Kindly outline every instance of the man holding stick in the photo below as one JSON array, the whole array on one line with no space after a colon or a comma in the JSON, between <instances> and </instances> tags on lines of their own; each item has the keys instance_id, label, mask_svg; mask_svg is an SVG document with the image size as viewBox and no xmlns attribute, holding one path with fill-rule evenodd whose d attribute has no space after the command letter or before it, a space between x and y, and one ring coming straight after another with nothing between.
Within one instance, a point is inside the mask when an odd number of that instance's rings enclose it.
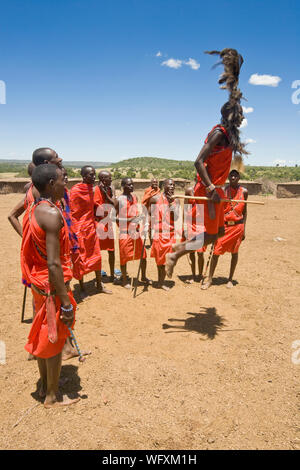
<instances>
[{"instance_id":1,"label":"man holding stick","mask_svg":"<svg viewBox=\"0 0 300 470\"><path fill-rule=\"evenodd\" d=\"M29 210L28 235L24 241L23 251L26 263L30 270L30 279L34 300L36 314L29 335L25 349L37 358L41 381L40 397L45 398L44 405L48 409L58 405L66 406L76 402L80 399L71 400L58 393L59 378L61 369L62 351L69 333L68 327L74 326L76 303L69 287L72 276L68 230L66 222L57 206L57 202L63 197L65 184L62 171L52 164L38 166L33 172L32 181L41 196Z\"/></svg>"}]
</instances>

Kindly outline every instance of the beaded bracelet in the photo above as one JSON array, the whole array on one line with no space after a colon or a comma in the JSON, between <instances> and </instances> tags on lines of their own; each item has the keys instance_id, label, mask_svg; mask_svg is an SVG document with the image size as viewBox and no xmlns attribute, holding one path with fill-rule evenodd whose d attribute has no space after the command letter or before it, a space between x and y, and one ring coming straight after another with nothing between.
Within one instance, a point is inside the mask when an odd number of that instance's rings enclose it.
<instances>
[{"instance_id":1,"label":"beaded bracelet","mask_svg":"<svg viewBox=\"0 0 300 470\"><path fill-rule=\"evenodd\" d=\"M70 306L66 308L66 307L61 306L61 310L65 312L69 312L73 311L73 305L71 304Z\"/></svg>"}]
</instances>

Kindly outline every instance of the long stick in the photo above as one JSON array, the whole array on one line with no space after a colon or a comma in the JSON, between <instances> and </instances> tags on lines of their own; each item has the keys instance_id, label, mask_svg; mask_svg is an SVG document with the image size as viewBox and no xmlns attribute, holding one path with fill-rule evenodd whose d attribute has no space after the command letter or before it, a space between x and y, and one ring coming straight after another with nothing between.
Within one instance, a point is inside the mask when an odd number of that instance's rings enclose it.
<instances>
[{"instance_id":1,"label":"long stick","mask_svg":"<svg viewBox=\"0 0 300 470\"><path fill-rule=\"evenodd\" d=\"M72 339L75 345L77 351L79 355L79 362L83 362L85 361L85 357L83 356L82 355L78 344L75 337L73 330L69 327L68 328L68 329L70 333Z\"/></svg>"},{"instance_id":2,"label":"long stick","mask_svg":"<svg viewBox=\"0 0 300 470\"><path fill-rule=\"evenodd\" d=\"M134 294L133 296L135 299L136 295L137 289L139 277L140 272L141 268L141 264L142 264L143 257L146 241L146 234L145 237L142 249L139 265L138 270L137 276L134 289Z\"/></svg>"},{"instance_id":3,"label":"long stick","mask_svg":"<svg viewBox=\"0 0 300 470\"><path fill-rule=\"evenodd\" d=\"M247 200L241 200L229 199L225 198L227 199L220 199L221 202L232 202L249 204L253 204L264 205L264 202L255 201ZM195 196L175 195L173 195L173 198L186 199L202 200L207 201L211 201L211 199L207 197Z\"/></svg>"},{"instance_id":4,"label":"long stick","mask_svg":"<svg viewBox=\"0 0 300 470\"><path fill-rule=\"evenodd\" d=\"M202 285L203 285L205 277L206 277L209 265L213 254L214 248L215 243L212 243L210 252L208 260L206 266L204 274L202 278L201 286Z\"/></svg>"},{"instance_id":5,"label":"long stick","mask_svg":"<svg viewBox=\"0 0 300 470\"><path fill-rule=\"evenodd\" d=\"M135 259L136 243L136 238L134 238L134 242L133 255L133 262ZM131 288L133 288L134 275L133 277L132 275L131 284Z\"/></svg>"},{"instance_id":6,"label":"long stick","mask_svg":"<svg viewBox=\"0 0 300 470\"><path fill-rule=\"evenodd\" d=\"M24 322L24 318L25 310L26 300L27 286L25 284L24 288L23 301L22 309L21 322L22 323Z\"/></svg>"}]
</instances>

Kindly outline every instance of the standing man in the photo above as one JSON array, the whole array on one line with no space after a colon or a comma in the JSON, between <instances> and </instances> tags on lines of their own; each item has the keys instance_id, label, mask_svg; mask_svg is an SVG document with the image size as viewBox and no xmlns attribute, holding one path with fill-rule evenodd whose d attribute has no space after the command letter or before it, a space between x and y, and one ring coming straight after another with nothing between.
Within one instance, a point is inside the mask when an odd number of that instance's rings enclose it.
<instances>
[{"instance_id":1,"label":"standing man","mask_svg":"<svg viewBox=\"0 0 300 470\"><path fill-rule=\"evenodd\" d=\"M230 271L227 285L228 289L233 287L232 279L238 262L238 251L241 243L245 238L245 231L247 215L247 204L240 202L242 203L226 202L224 208L225 230L224 236L219 238L218 239L215 245L214 252L211 262L208 280L202 287L202 289L207 289L211 286L214 273L218 262L219 256L227 252L231 252L231 260ZM241 200L248 200L248 193L247 189L239 185L240 173L234 169L229 174L229 184L225 189L226 198Z\"/></svg>"},{"instance_id":2,"label":"standing man","mask_svg":"<svg viewBox=\"0 0 300 470\"><path fill-rule=\"evenodd\" d=\"M140 260L143 251L143 255L141 266L142 278L141 277L142 282L148 283L149 282L146 276L146 259L147 255L145 249L143 250L143 243L139 230L139 224L140 218L138 213L137 198L133 193L133 182L131 178L123 178L121 184L123 191L122 195L117 200L116 208L118 217L119 231L120 266L122 274L122 286L129 289L130 285L127 274L127 261Z\"/></svg>"},{"instance_id":3,"label":"standing man","mask_svg":"<svg viewBox=\"0 0 300 470\"><path fill-rule=\"evenodd\" d=\"M163 192L159 197L157 196L152 197L149 202L149 215L151 215L152 225L154 228L154 233L151 252L151 257L154 257L157 265L158 275L158 287L167 291L170 289L164 284L166 272L165 273L166 255L172 251L172 245L176 242L175 223L179 216L180 204L178 200L173 198L175 188L174 179L166 179L163 184Z\"/></svg>"},{"instance_id":4,"label":"standing man","mask_svg":"<svg viewBox=\"0 0 300 470\"><path fill-rule=\"evenodd\" d=\"M95 188L94 195L95 213L95 217L97 224L97 234L99 238L101 252L103 250L107 250L108 254L110 271L110 281L114 282L115 256L114 234L112 221L109 216L116 203L115 190L112 184L111 172L103 170L99 172L98 179L99 177L99 184ZM103 219L109 219L107 222L103 223Z\"/></svg>"},{"instance_id":5,"label":"standing man","mask_svg":"<svg viewBox=\"0 0 300 470\"><path fill-rule=\"evenodd\" d=\"M150 201L152 198L157 197L160 193L159 184L158 186L158 181L156 178L152 178L151 182L151 186L145 189L144 195L142 200L142 204L146 207L147 211L149 211ZM149 234L150 245L152 245L152 234L151 219L149 225L149 229L148 236Z\"/></svg>"},{"instance_id":6,"label":"standing man","mask_svg":"<svg viewBox=\"0 0 300 470\"><path fill-rule=\"evenodd\" d=\"M63 197L65 184L62 171L52 164L37 166L33 172L32 178L34 186L38 190L40 197L36 204L30 208L30 216L28 224L28 235L23 245L25 261L30 268L30 277L36 312L25 349L37 358L41 381L40 396L45 398L44 405L48 409L58 405L66 406L76 402L80 399L71 400L58 394L58 383L61 369L62 351L69 333L68 327L74 326L76 303L68 285L72 277L68 231L66 223L56 203Z\"/></svg>"},{"instance_id":7,"label":"standing man","mask_svg":"<svg viewBox=\"0 0 300 470\"><path fill-rule=\"evenodd\" d=\"M233 152L235 156L247 153L244 144L240 142L239 129L244 118L243 111L240 101L242 97L241 91L237 88L240 69L243 62L242 56L234 49L227 48L220 51L212 51L208 54L216 54L220 56L225 69L219 80L220 84L229 91L229 99L221 109L221 124L215 125L208 135L202 148L195 162L195 166L199 177L195 189L195 196L208 196L209 201L202 201L204 213L204 227L203 232L192 240L179 244L174 247L175 252L166 255L166 274L171 277L178 259L187 253L194 250L191 242L200 241L198 249L216 241L218 237L224 235L224 210L221 200L225 196L222 188L229 174Z\"/></svg>"},{"instance_id":8,"label":"standing man","mask_svg":"<svg viewBox=\"0 0 300 470\"><path fill-rule=\"evenodd\" d=\"M82 297L86 297L87 295L83 281L83 276L95 270L97 288L100 293L112 294L112 292L106 289L102 283L101 272L101 254L99 240L96 231L96 224L94 214L94 198L93 187L95 180L95 169L89 165L85 165L81 170L82 182L75 185L71 188L70 195L70 202L71 216L74 223L74 230L77 236L81 254L82 265L79 282Z\"/></svg>"},{"instance_id":9,"label":"standing man","mask_svg":"<svg viewBox=\"0 0 300 470\"><path fill-rule=\"evenodd\" d=\"M200 220L199 206L193 198L194 194L194 189L191 185L185 189L185 195L190 197L185 204L187 204L188 211L184 213L185 220L184 227L185 231L183 231L182 242L190 239L195 236L203 230L202 226L198 222L198 217ZM189 253L190 263L192 274L192 279L186 282L191 283L196 282L196 259L195 252L197 252L197 256L199 275L199 282L202 278L203 269L204 265L204 252L206 251L206 247L204 245L203 247Z\"/></svg>"}]
</instances>

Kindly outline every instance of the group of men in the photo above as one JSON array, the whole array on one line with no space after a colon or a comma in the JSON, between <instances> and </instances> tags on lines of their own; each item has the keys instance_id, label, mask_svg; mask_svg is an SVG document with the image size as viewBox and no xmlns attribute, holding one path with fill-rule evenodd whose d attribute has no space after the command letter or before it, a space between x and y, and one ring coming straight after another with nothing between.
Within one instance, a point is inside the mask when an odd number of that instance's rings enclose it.
<instances>
[{"instance_id":1,"label":"group of men","mask_svg":"<svg viewBox=\"0 0 300 470\"><path fill-rule=\"evenodd\" d=\"M129 261L139 258L142 275L140 280L147 285L150 281L146 277L146 255L145 243L147 232L150 236L151 255L156 261L158 273L158 287L168 290L165 281L166 275L171 278L175 265L182 256L188 253L191 263L193 276L195 277L195 252L197 252L200 275L203 268L203 253L208 245L213 244L213 253L209 276L204 288L210 287L219 256L226 251L232 252L232 259L228 287L232 287L232 278L238 258L238 250L245 233L247 191L239 185L239 173L235 170L230 172L232 158L247 153L239 138L239 131L243 118L243 111L240 101L243 95L237 87L240 69L243 59L236 50L228 48L208 53L219 55L224 66L219 82L229 93L229 100L221 107L221 123L215 126L208 135L195 163L198 178L195 187L186 189L187 219L180 242L176 243L175 225L180 216L180 204L178 198L174 197L174 179L164 180L162 193L158 188L158 183L155 179L146 191L143 200L144 211L139 212L131 178L124 178L121 184L123 193L117 198L111 183L111 174L102 171L99 176L99 184L94 188L96 174L94 167L86 166L81 169L82 182L73 186L69 193L66 187L66 173L62 167L62 160L55 151L49 148L41 148L34 151L29 171L32 179L25 196L9 215L9 221L22 238L21 249L22 282L31 289L33 297L33 321L25 349L37 360L41 382L40 394L46 408L71 404L75 401L60 395L58 388L62 359L76 356L76 351L70 337L75 320L76 303L70 289L70 280L74 277L79 281L82 297L86 295L83 275L95 271L97 288L101 293L112 294L102 282L101 263L101 251L107 250L109 254L110 280L114 282L115 268L115 239L112 221L115 217L119 230L120 264L123 288L130 287L126 268ZM226 195L230 201L224 206L222 200ZM229 187L223 188L229 175ZM24 214L21 225L18 217Z\"/></svg>"}]
</instances>

